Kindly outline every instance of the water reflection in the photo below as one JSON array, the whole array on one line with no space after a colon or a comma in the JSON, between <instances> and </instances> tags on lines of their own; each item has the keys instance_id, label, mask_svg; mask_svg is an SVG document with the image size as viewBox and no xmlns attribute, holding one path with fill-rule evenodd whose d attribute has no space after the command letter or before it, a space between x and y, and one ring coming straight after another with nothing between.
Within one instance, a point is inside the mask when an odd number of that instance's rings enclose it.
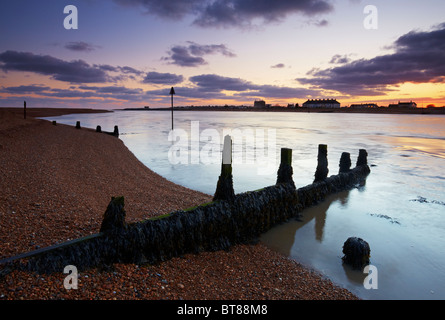
<instances>
[{"instance_id":1,"label":"water reflection","mask_svg":"<svg viewBox=\"0 0 445 320\"><path fill-rule=\"evenodd\" d=\"M434 138L414 137L387 137L390 143L396 146L400 151L405 152L410 152L414 155L421 153L435 157L445 159L445 140L441 139Z\"/></svg>"},{"instance_id":2,"label":"water reflection","mask_svg":"<svg viewBox=\"0 0 445 320\"><path fill-rule=\"evenodd\" d=\"M355 190L362 194L366 189L366 179L354 189L336 193L329 196L324 201L301 212L301 216L296 219L277 226L273 228L268 232L262 235L261 241L269 247L282 253L290 257L293 257L307 265L309 261L304 261L302 252L311 252L315 256L322 254L319 249L320 246L332 246L332 243L323 243L324 241L331 242L332 236L325 240L327 229L329 231L337 222L332 221L331 226L328 226L328 212L331 207L339 207L343 209L347 209L349 204L351 193ZM342 255L342 247L343 243L339 243L336 253L331 255L335 259L325 262L339 271L343 270L345 279L354 286L362 286L367 275L360 270L355 270L350 266L343 263L341 259ZM326 255L322 258L317 259L327 260L331 259ZM313 240L310 239L311 235Z\"/></svg>"},{"instance_id":3,"label":"water reflection","mask_svg":"<svg viewBox=\"0 0 445 320\"><path fill-rule=\"evenodd\" d=\"M350 191L344 191L330 196L323 202L302 212L301 225L294 230L294 236L298 229L303 227L312 220L314 220L315 239L321 243L323 239L324 230L326 223L327 212L331 205L332 204L338 201L343 207L347 207L349 195Z\"/></svg>"},{"instance_id":4,"label":"water reflection","mask_svg":"<svg viewBox=\"0 0 445 320\"><path fill-rule=\"evenodd\" d=\"M360 286L362 285L367 275L360 270L356 270L354 269L349 265L343 263L342 266L345 274L350 283Z\"/></svg>"},{"instance_id":5,"label":"water reflection","mask_svg":"<svg viewBox=\"0 0 445 320\"><path fill-rule=\"evenodd\" d=\"M331 205L339 201L342 207L347 207L350 191L348 190L331 195L326 198L326 200L312 207L308 208L301 212L300 216L296 219L281 225L275 227L261 237L261 240L270 246L291 257L291 253L294 246L298 246L301 244L295 243L295 238L296 232L304 227L313 221L314 223L314 228L315 240L320 243L323 242L325 226L326 226L327 213Z\"/></svg>"}]
</instances>

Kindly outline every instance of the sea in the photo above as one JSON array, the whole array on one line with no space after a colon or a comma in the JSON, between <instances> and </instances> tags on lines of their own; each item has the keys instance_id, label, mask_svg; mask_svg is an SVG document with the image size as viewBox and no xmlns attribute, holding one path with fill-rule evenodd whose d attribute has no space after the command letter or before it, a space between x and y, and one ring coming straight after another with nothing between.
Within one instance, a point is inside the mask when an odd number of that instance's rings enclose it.
<instances>
[{"instance_id":1,"label":"sea","mask_svg":"<svg viewBox=\"0 0 445 320\"><path fill-rule=\"evenodd\" d=\"M281 148L292 149L293 178L297 188L313 183L317 162L318 144L328 145L329 175L337 174L341 154L348 151L354 168L359 149L366 149L371 172L364 184L351 190L331 195L324 202L303 211L301 217L276 226L261 236L260 241L270 248L283 254L303 265L320 273L325 278L367 300L445 300L445 115L378 114L356 113L192 111L141 111L115 110L109 113L77 114L43 118L74 126L78 120L82 127L95 129L100 124L102 131L112 131L118 126L119 138L138 159L152 170L171 181L191 189L214 195L220 170L225 137L229 136L231 141L234 193L256 190L276 183ZM371 249L370 264L365 270L354 270L343 262L343 244L350 237L358 237L367 242Z\"/></svg>"}]
</instances>

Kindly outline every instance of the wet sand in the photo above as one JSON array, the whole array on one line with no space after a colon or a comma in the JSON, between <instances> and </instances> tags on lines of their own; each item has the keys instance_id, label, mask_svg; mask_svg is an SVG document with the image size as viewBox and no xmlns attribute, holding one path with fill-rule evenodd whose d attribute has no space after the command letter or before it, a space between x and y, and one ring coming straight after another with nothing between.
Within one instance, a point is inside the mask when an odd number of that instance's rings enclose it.
<instances>
[{"instance_id":1,"label":"wet sand","mask_svg":"<svg viewBox=\"0 0 445 320\"><path fill-rule=\"evenodd\" d=\"M131 222L208 202L213 197L175 184L158 175L142 164L125 146L121 140L109 135L97 133L89 129L79 129L29 117L25 121L22 114L0 109L0 207L0 259L98 232L104 211L111 197L123 195L125 199L126 221ZM80 273L78 290L66 290L62 282L66 276L63 272L49 275L15 271L0 277L0 299L120 299L254 299L294 300L305 299L357 299L349 292L316 273L258 243L234 246L230 251L207 252L186 255L155 265L132 265L115 264L115 270L103 271L93 269ZM50 116L42 112L37 116Z\"/></svg>"}]
</instances>

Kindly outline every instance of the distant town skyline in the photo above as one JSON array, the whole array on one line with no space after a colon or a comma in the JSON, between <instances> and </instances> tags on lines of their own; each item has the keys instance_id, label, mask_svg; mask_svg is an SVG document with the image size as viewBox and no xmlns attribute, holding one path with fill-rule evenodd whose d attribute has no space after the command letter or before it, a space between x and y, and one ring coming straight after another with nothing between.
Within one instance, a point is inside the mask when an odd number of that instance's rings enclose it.
<instances>
[{"instance_id":1,"label":"distant town skyline","mask_svg":"<svg viewBox=\"0 0 445 320\"><path fill-rule=\"evenodd\" d=\"M21 107L25 99L30 107L71 107L115 109L137 107L170 107L170 87L175 87L175 105L252 105L257 98L272 104L302 103L309 99L338 99L342 106L365 103L387 104L415 101L420 108L429 105L445 106L445 2L438 0L396 2L392 1L330 0L227 0L107 0L43 1L18 0L0 3L0 107Z\"/></svg>"},{"instance_id":2,"label":"distant town skyline","mask_svg":"<svg viewBox=\"0 0 445 320\"><path fill-rule=\"evenodd\" d=\"M385 105L379 105L371 101L364 102L358 103L353 103L345 105L336 99L324 98L314 98L312 99L306 99L304 102L300 101L283 101L283 103L278 103L272 104L263 99L257 99L251 104L242 104L238 105L232 104L230 106L237 107L235 106L244 107L251 106L259 108L264 108L273 106L286 107L292 106L299 107L303 107L305 103L309 102L313 102L328 103L333 102L337 103L336 107L342 108L355 107L359 106L372 108L381 107L387 107L399 105L401 106L408 105L414 106L417 108L423 106L418 106L416 102L412 100L408 100L404 101L399 100L399 101ZM185 107L202 106L212 106L208 104L206 105L189 105ZM213 107L224 106L229 106L229 104L223 105L213 105ZM144 106L145 109L150 109L150 106ZM433 103L427 106L433 106ZM439 106L434 106L435 107L441 107ZM183 105L179 107L184 107Z\"/></svg>"}]
</instances>

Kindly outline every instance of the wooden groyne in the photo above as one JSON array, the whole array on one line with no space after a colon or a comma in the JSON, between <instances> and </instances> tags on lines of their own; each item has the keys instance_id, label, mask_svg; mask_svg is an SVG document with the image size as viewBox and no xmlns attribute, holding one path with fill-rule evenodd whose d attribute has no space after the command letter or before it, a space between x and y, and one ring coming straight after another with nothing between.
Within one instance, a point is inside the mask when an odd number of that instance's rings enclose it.
<instances>
[{"instance_id":1,"label":"wooden groyne","mask_svg":"<svg viewBox=\"0 0 445 320\"><path fill-rule=\"evenodd\" d=\"M350 169L350 159L349 154L342 155L339 174L328 177L318 174L313 184L297 189L292 178L292 149L281 149L281 163L277 173L277 183L259 190L234 194L231 163L223 163L214 199L209 203L131 224L125 222L124 197L113 197L107 207L99 233L53 246L26 253L0 261L0 274L13 269L36 271L41 273L62 272L67 265L74 265L80 270L91 268L107 268L114 263L155 263L185 254L227 249L236 244L249 243L274 226L296 217L305 209L322 201L330 194L351 189L363 183L370 171L367 161L367 154L365 150L360 150L355 169ZM319 157L317 172L327 173L327 146L321 145L319 149Z\"/></svg>"}]
</instances>

